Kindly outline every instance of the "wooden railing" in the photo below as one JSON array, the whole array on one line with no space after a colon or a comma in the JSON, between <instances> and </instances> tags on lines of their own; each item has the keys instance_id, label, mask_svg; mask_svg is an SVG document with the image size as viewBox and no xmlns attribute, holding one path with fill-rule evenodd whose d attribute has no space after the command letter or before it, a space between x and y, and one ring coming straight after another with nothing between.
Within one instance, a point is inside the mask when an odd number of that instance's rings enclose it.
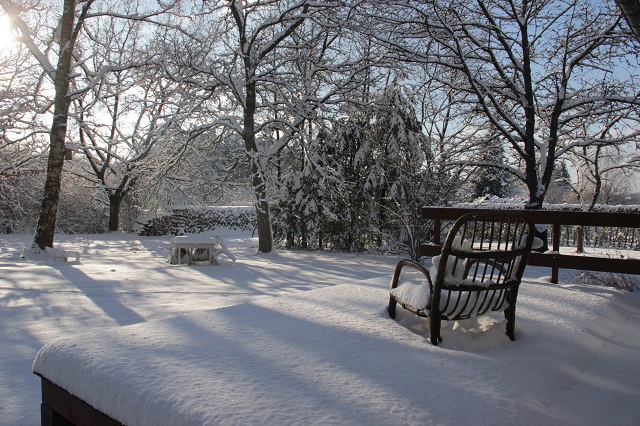
<instances>
[{"instance_id":1,"label":"wooden railing","mask_svg":"<svg viewBox=\"0 0 640 426\"><path fill-rule=\"evenodd\" d=\"M640 228L640 213L617 213L535 210L526 210L536 224L552 225L552 250L544 253L532 252L528 259L528 265L548 267L552 268L552 282L557 284L559 269L571 269L632 274L640 274L640 258L617 258L586 255L560 254L560 238L562 226L578 225L600 227L631 228ZM441 237L442 221L454 220L466 213L476 211L480 209L437 207L422 207L422 219L433 220L434 230L434 240L432 244L422 244L419 253L423 256L433 256L439 254L441 249ZM494 210L499 213L505 210ZM484 211L492 209L482 209Z\"/></svg>"}]
</instances>

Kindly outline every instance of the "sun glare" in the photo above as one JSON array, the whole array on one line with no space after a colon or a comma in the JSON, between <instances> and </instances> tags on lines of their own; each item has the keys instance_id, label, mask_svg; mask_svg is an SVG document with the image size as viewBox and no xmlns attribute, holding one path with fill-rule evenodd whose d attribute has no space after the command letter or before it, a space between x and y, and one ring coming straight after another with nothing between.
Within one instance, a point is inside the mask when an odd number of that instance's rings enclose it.
<instances>
[{"instance_id":1,"label":"sun glare","mask_svg":"<svg viewBox=\"0 0 640 426\"><path fill-rule=\"evenodd\" d=\"M6 15L0 15L0 50L4 50L5 47L9 44L13 37L11 29L9 17Z\"/></svg>"}]
</instances>

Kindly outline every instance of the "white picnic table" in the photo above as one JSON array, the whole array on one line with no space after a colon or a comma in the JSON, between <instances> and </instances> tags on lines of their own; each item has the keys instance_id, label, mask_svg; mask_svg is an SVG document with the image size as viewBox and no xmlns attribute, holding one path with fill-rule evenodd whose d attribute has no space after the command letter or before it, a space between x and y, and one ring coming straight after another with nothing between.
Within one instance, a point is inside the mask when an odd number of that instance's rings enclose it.
<instances>
[{"instance_id":1,"label":"white picnic table","mask_svg":"<svg viewBox=\"0 0 640 426\"><path fill-rule=\"evenodd\" d=\"M223 253L228 256L231 260L236 261L235 256L227 249L226 242L219 236L212 237L198 236L175 236L171 242L171 254L169 260L171 264L185 264L192 265L209 264L218 265L218 255Z\"/></svg>"}]
</instances>

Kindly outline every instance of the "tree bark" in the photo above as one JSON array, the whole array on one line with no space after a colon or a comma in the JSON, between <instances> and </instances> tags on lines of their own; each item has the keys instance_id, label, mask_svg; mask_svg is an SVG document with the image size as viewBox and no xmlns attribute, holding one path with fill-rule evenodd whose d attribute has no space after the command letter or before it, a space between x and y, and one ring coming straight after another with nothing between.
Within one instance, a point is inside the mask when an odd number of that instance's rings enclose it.
<instances>
[{"instance_id":1,"label":"tree bark","mask_svg":"<svg viewBox=\"0 0 640 426\"><path fill-rule=\"evenodd\" d=\"M270 213L264 172L264 168L259 157L255 136L256 91L256 87L255 82L251 81L253 75L247 75L246 92L246 103L244 109L244 121L243 138L248 155L251 163L252 183L256 199L255 206L259 244L258 251L264 253L272 252L273 247L273 242L270 218Z\"/></svg>"},{"instance_id":2,"label":"tree bark","mask_svg":"<svg viewBox=\"0 0 640 426\"><path fill-rule=\"evenodd\" d=\"M119 216L121 203L125 195L125 194L119 191L115 194L111 194L108 196L109 202L109 221L108 228L109 232L115 232L119 230Z\"/></svg>"},{"instance_id":3,"label":"tree bark","mask_svg":"<svg viewBox=\"0 0 640 426\"><path fill-rule=\"evenodd\" d=\"M543 253L549 250L548 239L548 224L536 224L535 229L535 237L541 240L542 246L532 249L535 251ZM525 210L538 210L542 209L542 199L536 199L531 195L529 204L525 206Z\"/></svg>"},{"instance_id":4,"label":"tree bark","mask_svg":"<svg viewBox=\"0 0 640 426\"><path fill-rule=\"evenodd\" d=\"M584 251L584 228L582 225L578 225L575 229L576 235L576 253L583 253Z\"/></svg>"},{"instance_id":5,"label":"tree bark","mask_svg":"<svg viewBox=\"0 0 640 426\"><path fill-rule=\"evenodd\" d=\"M259 166L256 165L258 158L252 160L252 170L253 176L252 181L256 199L255 206L259 244L258 251L264 253L272 252L273 247L273 242L270 218L270 211L267 196L266 185Z\"/></svg>"},{"instance_id":6,"label":"tree bark","mask_svg":"<svg viewBox=\"0 0 640 426\"><path fill-rule=\"evenodd\" d=\"M75 10L75 0L65 0L61 20L61 28L59 41L60 49L59 59L54 78L55 91L53 120L51 126L49 152L44 193L39 219L34 238L34 245L42 249L53 246L57 211L60 195L66 135L70 102L69 89L71 79L70 75L72 56L77 34L74 30ZM76 28L79 29L89 7L85 5Z\"/></svg>"}]
</instances>

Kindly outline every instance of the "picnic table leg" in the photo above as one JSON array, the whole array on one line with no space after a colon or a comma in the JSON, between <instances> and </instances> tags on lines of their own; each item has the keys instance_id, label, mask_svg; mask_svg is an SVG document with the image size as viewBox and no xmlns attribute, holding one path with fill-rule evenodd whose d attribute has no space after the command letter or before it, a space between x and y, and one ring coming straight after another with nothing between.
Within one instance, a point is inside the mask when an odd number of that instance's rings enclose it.
<instances>
[{"instance_id":1,"label":"picnic table leg","mask_svg":"<svg viewBox=\"0 0 640 426\"><path fill-rule=\"evenodd\" d=\"M221 249L221 251L229 257L232 261L236 261L236 257L229 251L226 245L226 243L223 238L218 238L218 241L220 245Z\"/></svg>"}]
</instances>

